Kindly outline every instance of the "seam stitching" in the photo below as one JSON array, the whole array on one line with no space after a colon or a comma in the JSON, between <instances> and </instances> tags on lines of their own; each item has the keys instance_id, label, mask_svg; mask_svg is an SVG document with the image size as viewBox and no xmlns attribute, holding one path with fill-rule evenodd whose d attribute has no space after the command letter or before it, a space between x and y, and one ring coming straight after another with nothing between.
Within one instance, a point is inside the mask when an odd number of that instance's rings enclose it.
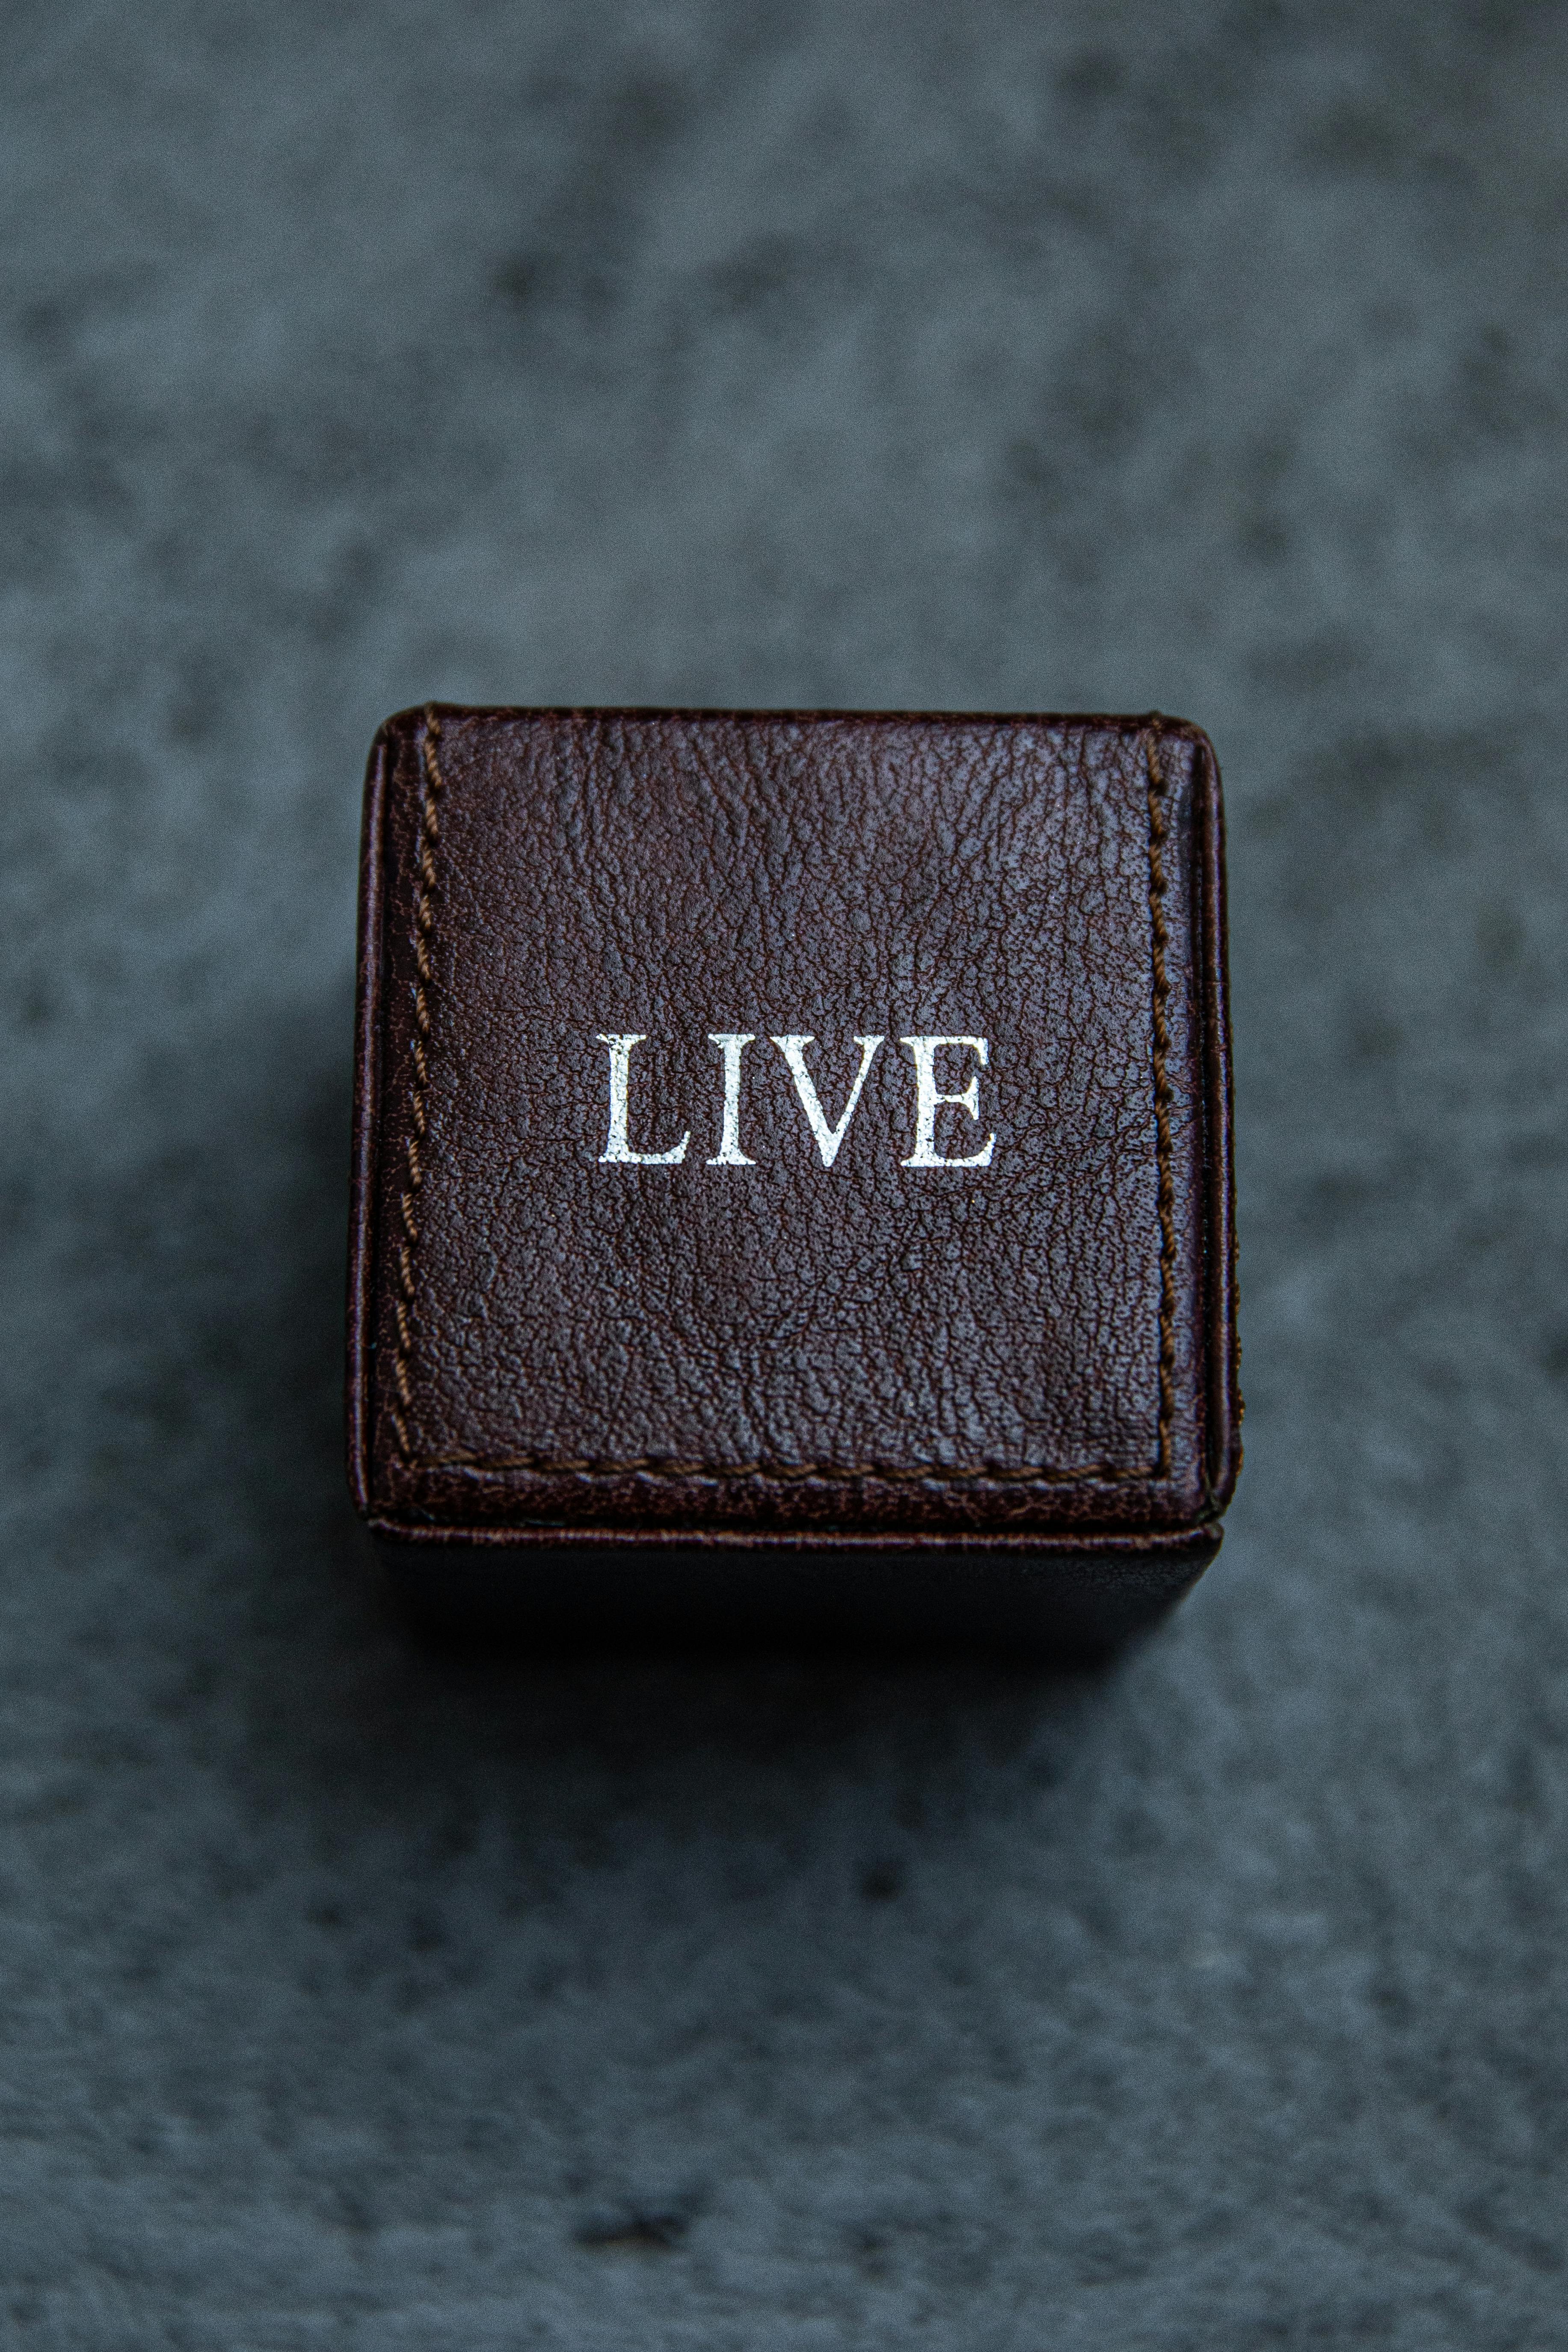
<instances>
[{"instance_id":1,"label":"seam stitching","mask_svg":"<svg viewBox=\"0 0 1568 2352\"><path fill-rule=\"evenodd\" d=\"M1174 1268L1176 1244L1171 1138L1171 1092L1168 1071L1168 1029L1166 1011L1169 990L1166 959L1168 934L1164 912L1164 852L1166 824L1155 730L1151 728L1144 738L1149 824L1149 888L1153 978L1152 1025L1154 1109L1156 1129L1157 1203L1161 1236L1158 1379L1160 1395L1155 1475L1170 1475L1174 1395Z\"/></svg>"},{"instance_id":2,"label":"seam stitching","mask_svg":"<svg viewBox=\"0 0 1568 2352\"><path fill-rule=\"evenodd\" d=\"M1149 832L1147 903L1150 914L1152 971L1152 1076L1160 1246L1157 1454L1153 1465L1130 1468L1102 1462L1070 1468L915 1465L766 1463L717 1465L656 1455L635 1457L558 1457L546 1454L415 1456L410 1439L415 1251L418 1241L417 1196L424 1179L418 1148L425 1135L433 982L429 951L434 940L440 797L447 786L435 749L442 731L434 706L426 706L420 748L424 791L416 838L413 918L416 978L408 1099L412 1131L407 1140L405 1181L398 1204L405 1234L398 1246L397 1338L392 1359L397 1400L389 1406L402 1460L412 1470L445 1469L596 1477L626 1476L683 1481L860 1479L941 1485L968 1483L1009 1484L1133 1483L1170 1475L1174 1405L1174 1268L1176 1251L1169 1077L1164 851L1167 833L1155 725L1143 732Z\"/></svg>"},{"instance_id":3,"label":"seam stitching","mask_svg":"<svg viewBox=\"0 0 1568 2352\"><path fill-rule=\"evenodd\" d=\"M435 749L441 730L433 707L426 705L420 752L424 788L416 835L412 914L416 970L408 1097L411 1128L406 1146L405 1181L398 1205L404 1233L398 1244L398 1296L395 1301L397 1338L393 1355L393 1378L397 1395L390 1409L401 1456L411 1467L419 1467L412 1454L407 1416L413 1412L409 1370L413 1349L411 1320L416 1303L414 1256L420 1235L416 1212L423 1176L419 1148L426 1128L427 1044L430 1035L433 985L430 953L435 930L436 854L440 833L439 799L446 786Z\"/></svg>"}]
</instances>

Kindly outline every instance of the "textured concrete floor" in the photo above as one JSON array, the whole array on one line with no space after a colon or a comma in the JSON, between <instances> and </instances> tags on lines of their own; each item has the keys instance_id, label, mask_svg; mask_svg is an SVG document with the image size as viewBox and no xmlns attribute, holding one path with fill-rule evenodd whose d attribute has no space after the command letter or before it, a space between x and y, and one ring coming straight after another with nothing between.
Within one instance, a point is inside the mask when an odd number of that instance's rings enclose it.
<instances>
[{"instance_id":1,"label":"textured concrete floor","mask_svg":"<svg viewBox=\"0 0 1568 2352\"><path fill-rule=\"evenodd\" d=\"M320 5L16 4L6 15L3 378L5 1236L0 2335L54 2347L1531 2347L1565 2343L1563 2213L1568 2099L1568 1586L1563 567L1568 11L1520 5ZM362 755L383 712L423 697L1170 709L1211 728L1229 787L1250 1458L1221 1563L1167 1632L1099 1681L971 1665L464 1664L412 1652L359 1583L339 1465L338 1378L353 852Z\"/></svg>"}]
</instances>

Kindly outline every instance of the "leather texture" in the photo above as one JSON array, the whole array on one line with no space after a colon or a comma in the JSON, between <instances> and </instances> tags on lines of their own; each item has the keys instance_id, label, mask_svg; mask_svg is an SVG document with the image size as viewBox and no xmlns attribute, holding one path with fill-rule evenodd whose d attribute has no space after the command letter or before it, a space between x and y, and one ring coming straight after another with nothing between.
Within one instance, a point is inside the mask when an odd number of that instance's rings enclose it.
<instances>
[{"instance_id":1,"label":"leather texture","mask_svg":"<svg viewBox=\"0 0 1568 2352\"><path fill-rule=\"evenodd\" d=\"M384 1536L439 1544L916 1551L1076 1552L1111 1580L1168 1553L1184 1583L1212 1550L1238 1464L1221 802L1214 753L1197 729L1156 719L434 709L390 719L372 750L364 818L349 1384L351 1475L359 1508ZM988 1166L917 1166L917 1057L901 1038L985 1039L937 1049L936 1085L976 1104L933 1113L935 1151L953 1160L996 1138ZM609 1162L611 1039L638 1036L626 1062L629 1148L687 1150L678 1164ZM830 1165L780 1038L796 1037L830 1129L865 1058L865 1086ZM726 1036L738 1036L737 1162L722 1160Z\"/></svg>"}]
</instances>

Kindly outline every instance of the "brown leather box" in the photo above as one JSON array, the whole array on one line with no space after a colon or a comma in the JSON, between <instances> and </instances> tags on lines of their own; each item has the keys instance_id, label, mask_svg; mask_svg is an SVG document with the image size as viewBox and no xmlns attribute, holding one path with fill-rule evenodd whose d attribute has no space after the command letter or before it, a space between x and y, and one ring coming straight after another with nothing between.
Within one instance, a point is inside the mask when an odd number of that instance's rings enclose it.
<instances>
[{"instance_id":1,"label":"brown leather box","mask_svg":"<svg viewBox=\"0 0 1568 2352\"><path fill-rule=\"evenodd\" d=\"M1221 798L1211 746L1188 724L1140 719L433 709L390 719L373 746L364 813L349 1352L349 1445L353 1494L402 1586L436 1606L486 1603L615 1638L679 1622L714 1633L744 1622L1014 1634L1083 1648L1110 1642L1182 1593L1215 1554L1238 1460Z\"/></svg>"}]
</instances>

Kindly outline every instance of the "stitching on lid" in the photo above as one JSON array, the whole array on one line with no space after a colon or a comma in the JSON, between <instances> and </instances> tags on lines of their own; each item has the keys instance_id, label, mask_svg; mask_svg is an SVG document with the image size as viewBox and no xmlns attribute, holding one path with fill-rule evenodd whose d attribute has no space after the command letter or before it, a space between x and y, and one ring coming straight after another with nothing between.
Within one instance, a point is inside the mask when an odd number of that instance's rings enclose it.
<instances>
[{"instance_id":1,"label":"stitching on lid","mask_svg":"<svg viewBox=\"0 0 1568 2352\"><path fill-rule=\"evenodd\" d=\"M601 1478L628 1476L669 1481L858 1479L937 1484L1020 1484L1131 1483L1170 1475L1174 1402L1174 1275L1176 1249L1168 1051L1164 848L1167 835L1163 777L1157 749L1158 714L1143 734L1149 827L1147 901L1151 921L1152 975L1152 1076L1160 1246L1157 1454L1154 1464L1131 1469L1104 1462L1067 1467L915 1465L754 1462L720 1465L668 1457L416 1455L410 1429L419 1193L423 1180L419 1149L426 1129L427 1052L435 988L429 955L435 933L441 797L447 788L437 750L442 730L434 706L426 705L420 747L423 791L416 837L412 915L416 971L408 1095L410 1127L398 1213L404 1232L397 1246L396 1342L392 1358L395 1399L388 1402L401 1460L408 1469Z\"/></svg>"}]
</instances>

